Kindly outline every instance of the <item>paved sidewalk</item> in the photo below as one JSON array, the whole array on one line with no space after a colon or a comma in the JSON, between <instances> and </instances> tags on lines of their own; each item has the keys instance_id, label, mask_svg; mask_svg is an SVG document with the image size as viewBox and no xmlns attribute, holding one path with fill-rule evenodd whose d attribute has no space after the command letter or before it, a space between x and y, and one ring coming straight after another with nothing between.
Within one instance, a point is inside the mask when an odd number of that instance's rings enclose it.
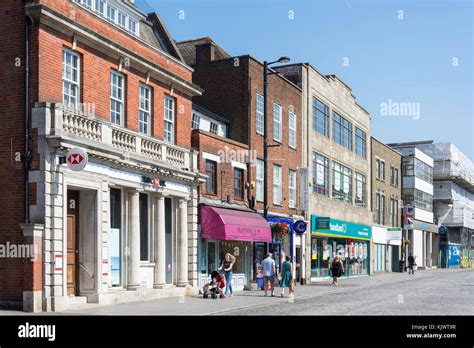
<instances>
[{"instance_id":1,"label":"paved sidewalk","mask_svg":"<svg viewBox=\"0 0 474 348\"><path fill-rule=\"evenodd\" d=\"M352 290L381 285L399 283L401 287L406 282L410 282L420 278L435 277L450 273L469 271L457 269L435 269L419 271L414 276L407 273L390 273L346 279L340 277L340 285L336 287L328 280L305 286L297 285L294 298L280 298L280 288L275 289L276 297L263 297L263 291L243 291L235 292L232 298L214 300L210 299L204 299L200 296L192 297L179 297L145 301L105 306L90 304L88 308L52 313L38 313L34 314L12 311L0 311L0 315L109 315L214 315L246 308L252 308L270 305L281 302L295 301L341 292L347 292Z\"/></svg>"}]
</instances>

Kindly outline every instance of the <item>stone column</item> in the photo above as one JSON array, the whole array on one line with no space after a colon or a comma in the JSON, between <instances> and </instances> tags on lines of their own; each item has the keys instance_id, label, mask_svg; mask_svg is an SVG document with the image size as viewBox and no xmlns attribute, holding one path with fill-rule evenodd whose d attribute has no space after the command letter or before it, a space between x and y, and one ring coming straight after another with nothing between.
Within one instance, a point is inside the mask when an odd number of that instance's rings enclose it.
<instances>
[{"instance_id":1,"label":"stone column","mask_svg":"<svg viewBox=\"0 0 474 348\"><path fill-rule=\"evenodd\" d=\"M188 285L188 253L187 218L187 203L186 199L179 199L179 219L178 242L178 280L177 285L183 287Z\"/></svg>"},{"instance_id":2,"label":"stone column","mask_svg":"<svg viewBox=\"0 0 474 348\"><path fill-rule=\"evenodd\" d=\"M166 252L165 229L165 195L159 195L156 200L157 205L157 209L155 229L155 242L154 247L155 253L154 257L155 261L154 280L154 288L159 288L163 287L166 283Z\"/></svg>"},{"instance_id":3,"label":"stone column","mask_svg":"<svg viewBox=\"0 0 474 348\"><path fill-rule=\"evenodd\" d=\"M137 290L140 286L140 231L139 208L139 191L129 191L129 244L128 267L128 275L127 290Z\"/></svg>"}]
</instances>

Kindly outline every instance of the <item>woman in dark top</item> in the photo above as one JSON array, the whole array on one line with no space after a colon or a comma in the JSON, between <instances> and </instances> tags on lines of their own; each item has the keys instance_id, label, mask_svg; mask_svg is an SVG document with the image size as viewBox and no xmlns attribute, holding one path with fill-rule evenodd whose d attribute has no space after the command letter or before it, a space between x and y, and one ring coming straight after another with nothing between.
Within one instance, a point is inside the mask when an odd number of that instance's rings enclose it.
<instances>
[{"instance_id":1,"label":"woman in dark top","mask_svg":"<svg viewBox=\"0 0 474 348\"><path fill-rule=\"evenodd\" d=\"M225 290L225 295L227 295L229 288L230 290L230 297L234 296L233 295L233 291L232 286L231 284L233 275L232 270L233 262L234 264L232 257L228 252L225 256L225 260L223 261L221 266L218 270L224 270L225 274L226 287Z\"/></svg>"},{"instance_id":2,"label":"woman in dark top","mask_svg":"<svg viewBox=\"0 0 474 348\"><path fill-rule=\"evenodd\" d=\"M333 260L331 264L331 268L333 279L333 284L337 286L338 284L338 279L344 271L344 269L343 264L339 255L336 255Z\"/></svg>"}]
</instances>

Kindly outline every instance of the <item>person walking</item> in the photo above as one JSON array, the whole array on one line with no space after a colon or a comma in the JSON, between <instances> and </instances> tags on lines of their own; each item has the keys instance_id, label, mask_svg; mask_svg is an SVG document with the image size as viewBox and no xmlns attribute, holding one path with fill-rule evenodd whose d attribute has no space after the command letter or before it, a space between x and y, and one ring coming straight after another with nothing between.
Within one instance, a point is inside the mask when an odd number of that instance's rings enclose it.
<instances>
[{"instance_id":1,"label":"person walking","mask_svg":"<svg viewBox=\"0 0 474 348\"><path fill-rule=\"evenodd\" d=\"M341 259L339 255L335 255L331 264L331 268L333 279L333 284L336 286L338 286L338 279L344 271L344 267Z\"/></svg>"},{"instance_id":2,"label":"person walking","mask_svg":"<svg viewBox=\"0 0 474 348\"><path fill-rule=\"evenodd\" d=\"M233 275L232 268L235 261L230 253L226 253L225 258L218 270L223 270L224 272L226 285L225 290L225 295L227 295L229 290L230 290L230 297L233 297L233 293L232 284L231 285Z\"/></svg>"},{"instance_id":3,"label":"person walking","mask_svg":"<svg viewBox=\"0 0 474 348\"><path fill-rule=\"evenodd\" d=\"M280 285L281 291L281 297L284 297L285 288L289 288L288 295L292 294L291 293L291 288L290 288L292 280L292 268L291 259L289 255L285 256L285 260L282 265L282 269Z\"/></svg>"},{"instance_id":4,"label":"person walking","mask_svg":"<svg viewBox=\"0 0 474 348\"><path fill-rule=\"evenodd\" d=\"M409 271L408 274L410 274L410 271L414 276L415 267L413 267L417 264L415 262L416 256L413 256L411 252L408 258L408 267Z\"/></svg>"},{"instance_id":5,"label":"person walking","mask_svg":"<svg viewBox=\"0 0 474 348\"><path fill-rule=\"evenodd\" d=\"M267 253L265 258L262 262L263 273L264 279L264 292L265 290L264 296L267 297L268 285L269 280L271 284L271 295L273 298L274 294L274 284L276 271L276 267L275 262L272 258L272 254L271 253Z\"/></svg>"}]
</instances>

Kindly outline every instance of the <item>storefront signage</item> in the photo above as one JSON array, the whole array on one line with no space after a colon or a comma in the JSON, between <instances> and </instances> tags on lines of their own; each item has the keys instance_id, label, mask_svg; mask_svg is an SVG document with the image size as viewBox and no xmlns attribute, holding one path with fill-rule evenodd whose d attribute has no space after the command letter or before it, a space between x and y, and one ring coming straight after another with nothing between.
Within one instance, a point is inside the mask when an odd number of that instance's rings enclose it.
<instances>
[{"instance_id":1,"label":"storefront signage","mask_svg":"<svg viewBox=\"0 0 474 348\"><path fill-rule=\"evenodd\" d=\"M166 181L164 180L160 180L159 178L153 177L142 176L142 182L145 183L151 184L155 186L166 186Z\"/></svg>"},{"instance_id":2,"label":"storefront signage","mask_svg":"<svg viewBox=\"0 0 474 348\"><path fill-rule=\"evenodd\" d=\"M87 164L88 160L88 156L86 152L82 149L78 148L73 148L68 151L68 152L66 156L66 163L69 169L73 170L74 171L80 171L84 169Z\"/></svg>"},{"instance_id":3,"label":"storefront signage","mask_svg":"<svg viewBox=\"0 0 474 348\"><path fill-rule=\"evenodd\" d=\"M302 220L299 220L295 222L293 226L294 231L298 234L302 234L306 232L307 227L307 223L306 222Z\"/></svg>"},{"instance_id":4,"label":"storefront signage","mask_svg":"<svg viewBox=\"0 0 474 348\"><path fill-rule=\"evenodd\" d=\"M308 210L309 190L309 189L308 168L300 168L300 198L300 208L305 211Z\"/></svg>"},{"instance_id":5,"label":"storefront signage","mask_svg":"<svg viewBox=\"0 0 474 348\"><path fill-rule=\"evenodd\" d=\"M357 224L339 220L321 217L312 215L311 226L311 230L313 234L319 234L337 237L348 238L367 239L371 239L372 235L371 227L369 226ZM329 228L325 227L329 225Z\"/></svg>"},{"instance_id":6,"label":"storefront signage","mask_svg":"<svg viewBox=\"0 0 474 348\"><path fill-rule=\"evenodd\" d=\"M330 229L330 218L324 217L319 217L317 218L316 219L316 225L315 229L318 230L326 229Z\"/></svg>"},{"instance_id":7,"label":"storefront signage","mask_svg":"<svg viewBox=\"0 0 474 348\"><path fill-rule=\"evenodd\" d=\"M402 232L400 228L387 228L386 237L387 241L396 240L401 240L402 238Z\"/></svg>"},{"instance_id":8,"label":"storefront signage","mask_svg":"<svg viewBox=\"0 0 474 348\"><path fill-rule=\"evenodd\" d=\"M439 233L442 234L446 234L447 232L447 228L443 225L442 224L439 228Z\"/></svg>"}]
</instances>

